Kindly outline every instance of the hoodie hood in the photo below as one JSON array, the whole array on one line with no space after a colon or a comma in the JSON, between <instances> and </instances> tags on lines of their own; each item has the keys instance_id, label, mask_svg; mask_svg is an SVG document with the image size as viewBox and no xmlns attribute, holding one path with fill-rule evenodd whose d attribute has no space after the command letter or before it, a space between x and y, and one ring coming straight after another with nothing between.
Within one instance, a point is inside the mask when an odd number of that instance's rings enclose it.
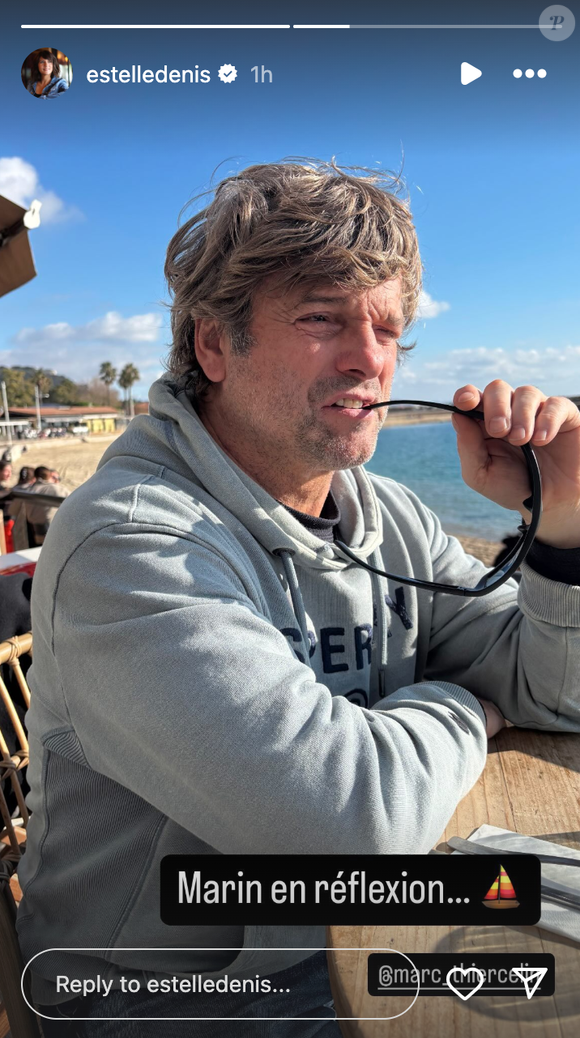
<instances>
[{"instance_id":1,"label":"hoodie hood","mask_svg":"<svg viewBox=\"0 0 580 1038\"><path fill-rule=\"evenodd\" d=\"M297 564L316 569L341 570L352 564L331 544L323 543L311 533L265 490L241 469L218 445L207 431L181 386L167 374L153 384L149 392L150 414L136 417L122 436L110 446L100 462L101 466L114 457L130 455L151 461L151 435L154 430L158 453L154 460L191 480L238 519L270 554L286 551L291 552ZM335 472L331 485L333 494L341 510L341 532L345 541L365 560L382 544L383 532L380 509L372 484L363 467Z\"/></svg>"}]
</instances>

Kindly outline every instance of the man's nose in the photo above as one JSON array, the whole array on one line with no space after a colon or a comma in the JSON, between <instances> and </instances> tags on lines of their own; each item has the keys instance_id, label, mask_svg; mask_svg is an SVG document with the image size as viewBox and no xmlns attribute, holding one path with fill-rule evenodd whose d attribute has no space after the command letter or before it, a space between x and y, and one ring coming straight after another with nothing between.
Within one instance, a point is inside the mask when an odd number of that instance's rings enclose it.
<instances>
[{"instance_id":1,"label":"man's nose","mask_svg":"<svg viewBox=\"0 0 580 1038\"><path fill-rule=\"evenodd\" d=\"M336 360L336 368L342 372L355 374L357 378L365 379L376 378L382 372L386 358L386 352L385 345L377 341L375 330L372 326L366 324L345 330L340 352Z\"/></svg>"}]
</instances>

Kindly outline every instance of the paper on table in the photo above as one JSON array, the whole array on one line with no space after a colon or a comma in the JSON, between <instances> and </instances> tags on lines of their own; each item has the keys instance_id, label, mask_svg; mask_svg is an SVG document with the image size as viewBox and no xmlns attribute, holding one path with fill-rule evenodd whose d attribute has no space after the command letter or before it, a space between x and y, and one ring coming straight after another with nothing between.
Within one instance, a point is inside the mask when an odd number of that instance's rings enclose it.
<instances>
[{"instance_id":1,"label":"paper on table","mask_svg":"<svg viewBox=\"0 0 580 1038\"><path fill-rule=\"evenodd\" d=\"M548 841L524 835L490 825L484 824L469 837L470 842L487 844L499 849L505 847L506 851L529 853L562 855L580 860L580 851ZM535 925L562 935L580 943L580 909L542 900L541 920ZM580 895L580 869L568 866L546 864L541 863L542 879L561 892Z\"/></svg>"}]
</instances>

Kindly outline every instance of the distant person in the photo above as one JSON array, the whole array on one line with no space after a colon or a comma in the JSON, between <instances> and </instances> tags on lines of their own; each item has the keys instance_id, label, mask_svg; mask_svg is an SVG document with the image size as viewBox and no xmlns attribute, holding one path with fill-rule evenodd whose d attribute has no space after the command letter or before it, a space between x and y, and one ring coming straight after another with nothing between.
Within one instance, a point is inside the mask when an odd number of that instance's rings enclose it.
<instances>
[{"instance_id":1,"label":"distant person","mask_svg":"<svg viewBox=\"0 0 580 1038\"><path fill-rule=\"evenodd\" d=\"M9 506L9 516L14 522L11 530L12 540L12 550L17 551L27 548L35 544L35 537L32 525L27 521L26 508L26 500L14 497ZM18 481L14 489L28 491L35 482L34 469L30 466L23 466L20 470Z\"/></svg>"},{"instance_id":2,"label":"distant person","mask_svg":"<svg viewBox=\"0 0 580 1038\"><path fill-rule=\"evenodd\" d=\"M9 552L13 551L12 530L14 524L11 515L11 489L8 485L12 477L12 465L3 457L0 461L0 521L3 525L4 541L4 546L0 551L5 551Z\"/></svg>"},{"instance_id":3,"label":"distant person","mask_svg":"<svg viewBox=\"0 0 580 1038\"><path fill-rule=\"evenodd\" d=\"M9 461L2 460L0 463L0 511L5 515L7 515L10 507L9 502L6 498L10 491L9 483L12 477L12 466Z\"/></svg>"},{"instance_id":4,"label":"distant person","mask_svg":"<svg viewBox=\"0 0 580 1038\"><path fill-rule=\"evenodd\" d=\"M58 509L58 505L53 507L42 501L36 502L26 501L26 517L33 529L35 545L42 545L49 527ZM45 466L39 466L34 471L35 482L30 488L30 493L64 499L69 495L69 491L61 485L56 485L52 470Z\"/></svg>"},{"instance_id":5,"label":"distant person","mask_svg":"<svg viewBox=\"0 0 580 1038\"><path fill-rule=\"evenodd\" d=\"M49 50L40 50L36 58L36 70L33 70L32 76L27 88L30 93L37 97L46 98L55 97L68 89L68 82L60 76L60 66L54 54Z\"/></svg>"},{"instance_id":6,"label":"distant person","mask_svg":"<svg viewBox=\"0 0 580 1038\"><path fill-rule=\"evenodd\" d=\"M11 463L3 458L0 462L0 490L4 490L8 489L8 484L12 477L12 467Z\"/></svg>"},{"instance_id":7,"label":"distant person","mask_svg":"<svg viewBox=\"0 0 580 1038\"><path fill-rule=\"evenodd\" d=\"M26 489L35 482L35 474L34 469L30 466L23 466L20 470L18 482L15 486L19 489Z\"/></svg>"}]
</instances>

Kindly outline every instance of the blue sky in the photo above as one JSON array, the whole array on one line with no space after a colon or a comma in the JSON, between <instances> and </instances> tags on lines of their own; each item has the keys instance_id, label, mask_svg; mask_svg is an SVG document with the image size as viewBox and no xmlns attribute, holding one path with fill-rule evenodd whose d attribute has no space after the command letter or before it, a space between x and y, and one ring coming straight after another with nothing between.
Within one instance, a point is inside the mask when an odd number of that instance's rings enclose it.
<instances>
[{"instance_id":1,"label":"blue sky","mask_svg":"<svg viewBox=\"0 0 580 1038\"><path fill-rule=\"evenodd\" d=\"M580 32L556 44L536 30L22 30L19 23L112 22L240 22L240 6L221 5L218 13L199 3L146 5L102 3L97 7L34 2L5 5L1 16L6 59L2 64L3 127L0 142L0 192L25 205L35 196L44 200L43 225L31 235L38 275L30 284L1 299L0 363L45 366L83 382L97 374L100 362L135 363L143 375L136 394L144 398L150 382L160 373L169 338L162 269L165 250L186 201L208 187L215 168L219 177L250 164L298 155L404 170L422 249L427 297L413 334L418 346L397 376L396 393L445 400L466 380L481 385L498 376L516 384L533 381L547 392L580 393L580 298L578 276L580 150L578 60ZM439 22L537 23L544 4L516 3L405 4L406 22ZM46 103L34 100L20 85L20 65L29 52L40 46L59 47L72 61L74 77L69 93ZM355 4L279 3L274 6L276 22L401 22L399 4L359 2ZM86 79L89 69L130 69L133 64L152 69L208 69L212 80L206 84L90 84ZM242 17L253 22L271 22L271 4L246 4ZM460 86L460 61L467 61L484 71L480 80ZM233 84L221 83L216 72L223 63L235 64L239 74ZM250 69L257 64L272 70L273 84L256 84ZM513 79L514 68L546 69L545 79Z\"/></svg>"}]
</instances>

